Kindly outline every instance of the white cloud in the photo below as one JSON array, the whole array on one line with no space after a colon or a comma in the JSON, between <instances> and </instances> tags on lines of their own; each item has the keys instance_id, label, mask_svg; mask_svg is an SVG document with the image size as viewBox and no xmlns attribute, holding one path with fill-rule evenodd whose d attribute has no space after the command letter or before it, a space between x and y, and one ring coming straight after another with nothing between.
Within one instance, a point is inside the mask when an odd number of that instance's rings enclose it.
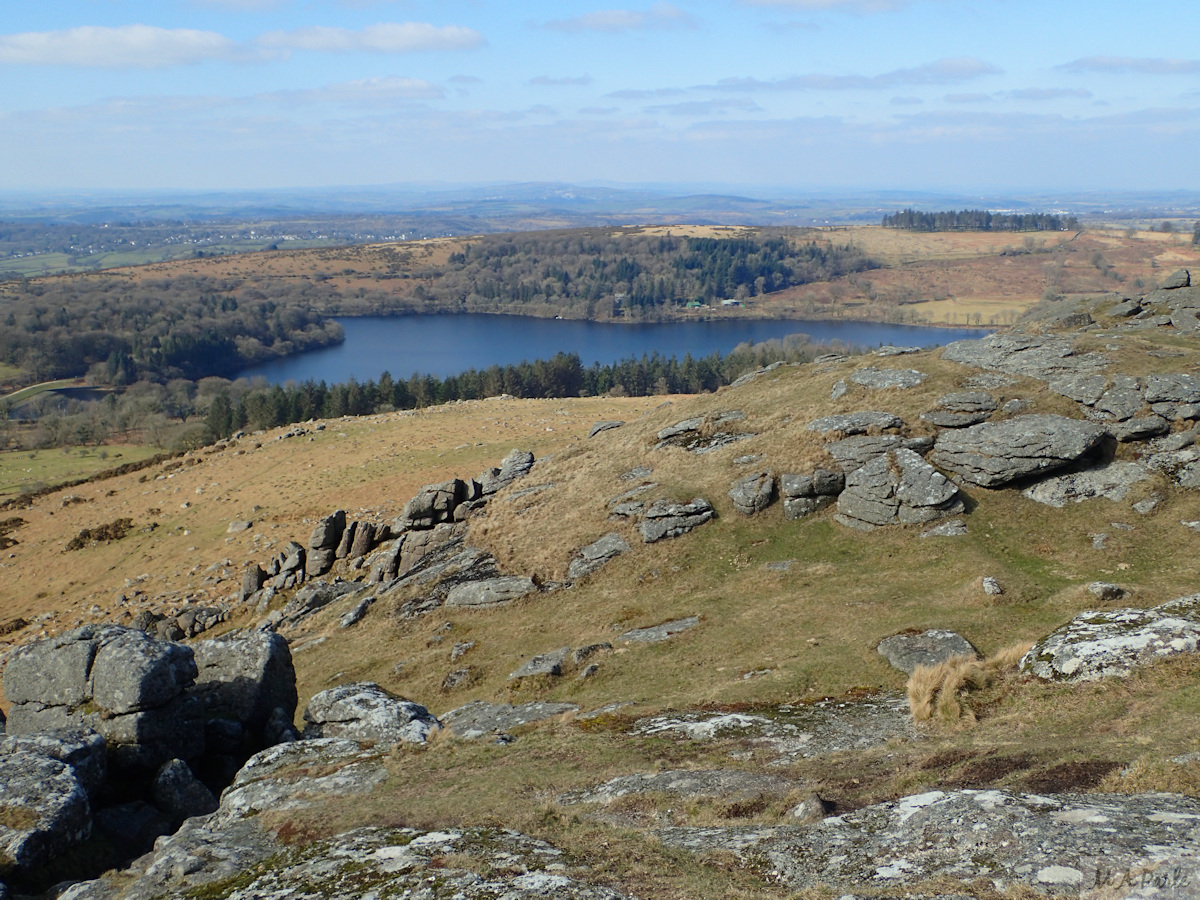
<instances>
[{"instance_id":1,"label":"white cloud","mask_svg":"<svg viewBox=\"0 0 1200 900\"><path fill-rule=\"evenodd\" d=\"M1166 58L1141 58L1106 56L1093 56L1075 60L1058 66L1057 69L1080 73L1089 72L1113 74L1194 74L1200 72L1200 60L1189 60Z\"/></svg>"},{"instance_id":2,"label":"white cloud","mask_svg":"<svg viewBox=\"0 0 1200 900\"><path fill-rule=\"evenodd\" d=\"M476 30L461 26L436 26L426 23L407 22L403 23L380 23L358 30L324 26L315 26L283 31L267 32L254 40L257 45L267 49L288 51L401 53L408 52L475 49L485 43L483 36Z\"/></svg>"},{"instance_id":3,"label":"white cloud","mask_svg":"<svg viewBox=\"0 0 1200 900\"><path fill-rule=\"evenodd\" d=\"M976 58L963 57L942 59L925 65L893 71L874 76L809 74L770 81L765 81L751 77L723 79L709 88L732 91L789 90L858 90L889 89L904 85L929 85L958 83L1001 72L997 67Z\"/></svg>"},{"instance_id":4,"label":"white cloud","mask_svg":"<svg viewBox=\"0 0 1200 900\"><path fill-rule=\"evenodd\" d=\"M593 31L615 33L649 29L695 29L699 23L693 15L669 3L659 2L646 11L620 9L602 10L567 19L551 20L545 24L545 28L567 32L584 32Z\"/></svg>"},{"instance_id":5,"label":"white cloud","mask_svg":"<svg viewBox=\"0 0 1200 900\"><path fill-rule=\"evenodd\" d=\"M361 106L389 105L398 101L443 99L446 91L440 86L422 79L391 76L361 79L332 84L318 89L299 91L285 91L266 96L272 98Z\"/></svg>"},{"instance_id":6,"label":"white cloud","mask_svg":"<svg viewBox=\"0 0 1200 900\"><path fill-rule=\"evenodd\" d=\"M237 57L240 52L236 42L215 32L186 29L165 29L153 26L137 24L117 27L84 26L58 31L20 33L0 36L0 64L53 65L123 69L138 68L147 69L192 64L211 59L227 59Z\"/></svg>"},{"instance_id":7,"label":"white cloud","mask_svg":"<svg viewBox=\"0 0 1200 900\"><path fill-rule=\"evenodd\" d=\"M591 84L593 80L591 76L586 75L577 77L554 77L543 75L529 79L526 83L531 86L540 87L579 86L585 86Z\"/></svg>"}]
</instances>

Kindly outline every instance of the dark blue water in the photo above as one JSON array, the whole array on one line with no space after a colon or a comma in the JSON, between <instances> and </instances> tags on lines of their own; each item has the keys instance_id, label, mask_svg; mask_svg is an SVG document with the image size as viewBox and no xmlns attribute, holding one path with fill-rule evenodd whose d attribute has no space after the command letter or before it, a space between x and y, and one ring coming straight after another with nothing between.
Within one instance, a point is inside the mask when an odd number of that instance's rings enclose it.
<instances>
[{"instance_id":1,"label":"dark blue water","mask_svg":"<svg viewBox=\"0 0 1200 900\"><path fill-rule=\"evenodd\" d=\"M558 352L577 352L586 367L597 361L605 364L656 352L665 357L705 356L714 352L729 353L737 344L805 333L818 342L836 341L870 347L885 345L929 347L984 334L976 329L951 329L855 322L735 319L651 324L618 324L479 314L451 314L415 316L339 318L345 332L344 344L300 354L244 370L242 377L265 377L270 383L302 382L310 379L330 383L376 379L385 371L401 379L416 373L445 377L473 368L477 369L549 358Z\"/></svg>"}]
</instances>

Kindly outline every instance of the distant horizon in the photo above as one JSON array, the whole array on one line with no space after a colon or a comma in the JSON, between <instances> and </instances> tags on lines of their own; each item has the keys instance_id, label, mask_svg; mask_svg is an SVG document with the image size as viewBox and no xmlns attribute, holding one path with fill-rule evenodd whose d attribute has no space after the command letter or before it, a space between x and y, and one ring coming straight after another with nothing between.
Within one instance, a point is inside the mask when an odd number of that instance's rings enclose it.
<instances>
[{"instance_id":1,"label":"distant horizon","mask_svg":"<svg viewBox=\"0 0 1200 900\"><path fill-rule=\"evenodd\" d=\"M0 192L366 190L378 184L452 186L542 182L575 184L733 186L735 194L774 184L799 193L893 190L968 195L1199 190L1200 20L1169 0L1124 4L1078 0L781 0L534 0L516 7L487 0L454 5L427 0L60 0L51 4L8 4L0 31Z\"/></svg>"}]
</instances>

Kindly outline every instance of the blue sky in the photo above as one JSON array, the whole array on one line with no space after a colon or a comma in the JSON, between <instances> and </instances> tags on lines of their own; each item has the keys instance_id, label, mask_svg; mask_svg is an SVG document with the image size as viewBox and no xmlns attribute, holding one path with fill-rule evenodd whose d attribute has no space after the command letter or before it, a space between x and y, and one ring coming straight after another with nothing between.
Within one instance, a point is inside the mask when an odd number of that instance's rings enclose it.
<instances>
[{"instance_id":1,"label":"blue sky","mask_svg":"<svg viewBox=\"0 0 1200 900\"><path fill-rule=\"evenodd\" d=\"M0 0L0 190L123 189L242 189L407 183L549 181L923 190L1164 190L1200 188L1200 15L1192 2L1083 0L677 0L501 3L488 0Z\"/></svg>"}]
</instances>

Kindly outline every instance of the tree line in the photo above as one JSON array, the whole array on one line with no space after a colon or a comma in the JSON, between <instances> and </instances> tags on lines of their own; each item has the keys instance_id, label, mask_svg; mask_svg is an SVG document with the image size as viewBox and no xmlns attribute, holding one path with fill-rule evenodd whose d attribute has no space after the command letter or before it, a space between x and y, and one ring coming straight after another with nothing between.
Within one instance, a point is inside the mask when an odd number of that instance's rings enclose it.
<instances>
[{"instance_id":1,"label":"tree line","mask_svg":"<svg viewBox=\"0 0 1200 900\"><path fill-rule=\"evenodd\" d=\"M436 301L440 306L478 312L500 311L514 307L549 307L571 318L642 317L689 303L710 306L725 300L744 300L799 285L878 267L877 263L856 246L814 241L793 241L779 229L764 229L753 235L724 238L618 231L584 230L484 236L467 244L444 265L411 273L430 280L415 291L418 299Z\"/></svg>"},{"instance_id":2,"label":"tree line","mask_svg":"<svg viewBox=\"0 0 1200 900\"><path fill-rule=\"evenodd\" d=\"M885 214L882 219L883 227L926 232L945 231L993 231L1016 232L1039 231L1077 231L1081 227L1078 218L1072 215L1064 216L1046 213L1003 214L980 210L972 210L925 212L907 208L893 214Z\"/></svg>"},{"instance_id":3,"label":"tree line","mask_svg":"<svg viewBox=\"0 0 1200 900\"><path fill-rule=\"evenodd\" d=\"M266 429L317 418L330 418L418 408L459 400L474 400L505 394L519 398L558 398L601 395L634 396L712 392L748 371L775 361L808 362L831 347L812 343L807 335L793 335L781 340L741 344L727 355L716 353L698 358L686 355L681 359L653 354L609 364L583 365L577 353L559 353L547 360L469 370L446 378L416 374L405 381L386 372L377 380L347 382L330 385L315 381L269 386L232 382L212 395L204 421L214 437L227 437L242 429ZM840 343L834 348L842 352L853 352Z\"/></svg>"}]
</instances>

